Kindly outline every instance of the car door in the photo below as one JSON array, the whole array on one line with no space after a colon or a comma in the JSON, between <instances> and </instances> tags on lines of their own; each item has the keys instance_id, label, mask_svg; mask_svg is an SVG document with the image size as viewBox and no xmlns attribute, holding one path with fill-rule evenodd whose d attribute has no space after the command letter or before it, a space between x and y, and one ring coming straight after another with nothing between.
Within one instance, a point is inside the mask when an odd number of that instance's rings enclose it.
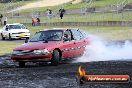
<instances>
[{"instance_id":1,"label":"car door","mask_svg":"<svg viewBox=\"0 0 132 88\"><path fill-rule=\"evenodd\" d=\"M86 45L87 45L87 40L86 42L85 38L81 32L80 29L76 28L78 29L75 29L71 30L72 32L75 43L76 47L76 51L75 52L76 56L81 55L84 53Z\"/></svg>"},{"instance_id":2,"label":"car door","mask_svg":"<svg viewBox=\"0 0 132 88\"><path fill-rule=\"evenodd\" d=\"M75 55L76 49L75 51L76 45L76 44L72 37L72 33L71 30L67 29L69 30L67 30L64 32L64 36L67 35L68 35L68 40L64 40L63 42L62 53L62 58L74 57L76 54Z\"/></svg>"}]
</instances>

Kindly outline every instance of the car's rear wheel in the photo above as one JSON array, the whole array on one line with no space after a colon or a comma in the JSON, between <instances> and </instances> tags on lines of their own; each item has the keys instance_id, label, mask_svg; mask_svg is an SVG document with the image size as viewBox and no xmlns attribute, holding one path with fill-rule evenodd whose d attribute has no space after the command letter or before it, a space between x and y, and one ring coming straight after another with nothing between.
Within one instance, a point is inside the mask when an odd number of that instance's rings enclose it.
<instances>
[{"instance_id":1,"label":"car's rear wheel","mask_svg":"<svg viewBox=\"0 0 132 88\"><path fill-rule=\"evenodd\" d=\"M25 67L25 62L21 61L19 61L19 67Z\"/></svg>"},{"instance_id":2,"label":"car's rear wheel","mask_svg":"<svg viewBox=\"0 0 132 88\"><path fill-rule=\"evenodd\" d=\"M29 37L26 37L25 40L29 40Z\"/></svg>"},{"instance_id":3,"label":"car's rear wheel","mask_svg":"<svg viewBox=\"0 0 132 88\"><path fill-rule=\"evenodd\" d=\"M9 40L12 40L11 35L10 33L9 36Z\"/></svg>"},{"instance_id":4,"label":"car's rear wheel","mask_svg":"<svg viewBox=\"0 0 132 88\"><path fill-rule=\"evenodd\" d=\"M58 50L54 50L53 53L51 61L51 64L56 66L57 65L59 64L60 58L60 54Z\"/></svg>"},{"instance_id":5,"label":"car's rear wheel","mask_svg":"<svg viewBox=\"0 0 132 88\"><path fill-rule=\"evenodd\" d=\"M5 38L1 32L1 36L2 40L5 40Z\"/></svg>"}]
</instances>

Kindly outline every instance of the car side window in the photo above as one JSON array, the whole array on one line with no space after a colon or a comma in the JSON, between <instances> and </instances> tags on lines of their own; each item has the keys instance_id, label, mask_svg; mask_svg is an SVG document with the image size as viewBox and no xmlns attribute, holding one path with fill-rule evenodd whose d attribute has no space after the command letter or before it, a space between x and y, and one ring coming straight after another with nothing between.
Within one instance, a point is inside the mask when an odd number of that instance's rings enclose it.
<instances>
[{"instance_id":1,"label":"car side window","mask_svg":"<svg viewBox=\"0 0 132 88\"><path fill-rule=\"evenodd\" d=\"M8 25L5 26L5 31L8 31L9 29Z\"/></svg>"},{"instance_id":2,"label":"car side window","mask_svg":"<svg viewBox=\"0 0 132 88\"><path fill-rule=\"evenodd\" d=\"M75 40L79 40L83 38L84 38L84 37L80 30L78 29L74 29L72 30L73 36L73 37Z\"/></svg>"},{"instance_id":3,"label":"car side window","mask_svg":"<svg viewBox=\"0 0 132 88\"><path fill-rule=\"evenodd\" d=\"M4 26L3 29L4 31L6 28L6 26Z\"/></svg>"},{"instance_id":4,"label":"car side window","mask_svg":"<svg viewBox=\"0 0 132 88\"><path fill-rule=\"evenodd\" d=\"M38 41L40 39L41 33L42 32L36 32L34 36L30 39L31 42L36 41Z\"/></svg>"},{"instance_id":5,"label":"car side window","mask_svg":"<svg viewBox=\"0 0 132 88\"><path fill-rule=\"evenodd\" d=\"M82 33L83 32L78 29L77 31L80 36L80 39L84 38L86 36Z\"/></svg>"},{"instance_id":6,"label":"car side window","mask_svg":"<svg viewBox=\"0 0 132 88\"><path fill-rule=\"evenodd\" d=\"M27 29L26 26L25 26L22 24L18 26L22 27L20 28L23 29Z\"/></svg>"}]
</instances>

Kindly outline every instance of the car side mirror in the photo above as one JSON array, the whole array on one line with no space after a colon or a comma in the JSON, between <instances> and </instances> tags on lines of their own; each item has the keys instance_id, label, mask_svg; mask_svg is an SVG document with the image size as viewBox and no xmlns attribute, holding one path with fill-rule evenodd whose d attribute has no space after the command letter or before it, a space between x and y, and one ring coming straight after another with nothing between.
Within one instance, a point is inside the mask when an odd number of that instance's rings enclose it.
<instances>
[{"instance_id":1,"label":"car side mirror","mask_svg":"<svg viewBox=\"0 0 132 88\"><path fill-rule=\"evenodd\" d=\"M28 43L29 38L26 38L25 41L25 43Z\"/></svg>"}]
</instances>

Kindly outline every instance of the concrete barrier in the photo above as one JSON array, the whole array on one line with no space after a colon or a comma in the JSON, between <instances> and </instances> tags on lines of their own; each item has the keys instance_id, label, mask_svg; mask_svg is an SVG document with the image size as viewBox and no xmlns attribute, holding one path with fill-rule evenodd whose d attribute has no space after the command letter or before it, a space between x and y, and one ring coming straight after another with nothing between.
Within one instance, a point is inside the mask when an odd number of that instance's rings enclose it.
<instances>
[{"instance_id":1,"label":"concrete barrier","mask_svg":"<svg viewBox=\"0 0 132 88\"><path fill-rule=\"evenodd\" d=\"M96 22L55 22L45 23L41 23L41 26L132 26L132 21L98 21ZM31 26L31 23L22 23L28 26Z\"/></svg>"}]
</instances>

